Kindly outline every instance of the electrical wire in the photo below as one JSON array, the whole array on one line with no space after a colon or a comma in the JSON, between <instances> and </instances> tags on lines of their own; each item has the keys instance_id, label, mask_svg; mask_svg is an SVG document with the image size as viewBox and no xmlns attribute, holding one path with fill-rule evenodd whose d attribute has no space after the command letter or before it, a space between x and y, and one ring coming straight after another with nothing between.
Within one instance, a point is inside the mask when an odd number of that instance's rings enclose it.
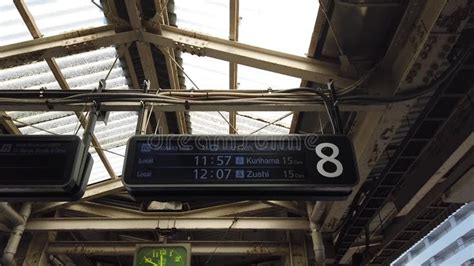
<instances>
[{"instance_id":1,"label":"electrical wire","mask_svg":"<svg viewBox=\"0 0 474 266\"><path fill-rule=\"evenodd\" d=\"M84 112L86 107L86 104L84 104L83 108L79 115L77 125L76 123L75 129L77 126L77 129L73 132L75 132L74 135L77 135L78 131L79 132L81 125L86 119L89 112L86 113L86 115L83 115ZM117 54L113 63L109 70L104 79L106 81L108 78L116 63L119 58L119 55ZM101 9L103 9L95 3L94 0L92 0L92 4L93 3ZM94 90L94 89L90 91L93 92Z\"/></svg>"},{"instance_id":2,"label":"electrical wire","mask_svg":"<svg viewBox=\"0 0 474 266\"><path fill-rule=\"evenodd\" d=\"M197 90L200 90L199 86L193 81L189 75L185 72L183 67L175 60L167 50L165 50L165 51L167 55L183 73L193 85ZM219 110L218 113L229 126L230 127L234 130L235 134L239 134L238 131Z\"/></svg>"},{"instance_id":3,"label":"electrical wire","mask_svg":"<svg viewBox=\"0 0 474 266\"><path fill-rule=\"evenodd\" d=\"M191 106L191 105L214 104L232 104L239 105L258 104L267 105L291 103L312 104L332 104L327 93L319 88L314 88L302 87L270 92L260 91L232 92L233 91L170 91L166 92L160 91L156 94L116 91L112 92L92 93L81 93L74 95L70 95L66 97L52 98L46 98L47 92L0 92L0 104L5 104L9 105L14 104L42 104L53 107L57 104L67 105L70 104L89 104L93 101L100 102L136 102ZM355 95L351 96L345 95L338 97L337 101L340 106L353 105L372 106L409 101L427 94L434 90L450 77L452 73L460 67L460 62L466 59L468 54L467 52L454 66L448 70L440 77L434 81L429 85L415 91L411 91L388 97L381 97L366 95ZM57 97L62 94L52 92L52 95ZM21 98L17 97L22 94ZM28 96L32 98L25 98Z\"/></svg>"},{"instance_id":4,"label":"electrical wire","mask_svg":"<svg viewBox=\"0 0 474 266\"><path fill-rule=\"evenodd\" d=\"M225 239L227 235L238 220L237 216L236 218L235 216L234 219L231 224L223 235L222 240L226 240ZM210 262L217 251L217 250L219 246L217 244L214 250L206 261L204 265L206 266Z\"/></svg>"},{"instance_id":5,"label":"electrical wire","mask_svg":"<svg viewBox=\"0 0 474 266\"><path fill-rule=\"evenodd\" d=\"M52 131L36 126L30 123L27 123L17 119L11 118L12 120L21 124L25 126L28 126L44 132L54 135L62 135ZM125 157L125 156L116 152L111 151L107 149L105 149L101 147L94 146L93 144L90 144L90 147L104 151L121 157Z\"/></svg>"},{"instance_id":6,"label":"electrical wire","mask_svg":"<svg viewBox=\"0 0 474 266\"><path fill-rule=\"evenodd\" d=\"M278 118L271 122L264 121L267 123L265 126L261 127L258 129L250 133L250 134L254 134L270 126L275 124L276 123L293 114L293 112L290 112Z\"/></svg>"}]
</instances>

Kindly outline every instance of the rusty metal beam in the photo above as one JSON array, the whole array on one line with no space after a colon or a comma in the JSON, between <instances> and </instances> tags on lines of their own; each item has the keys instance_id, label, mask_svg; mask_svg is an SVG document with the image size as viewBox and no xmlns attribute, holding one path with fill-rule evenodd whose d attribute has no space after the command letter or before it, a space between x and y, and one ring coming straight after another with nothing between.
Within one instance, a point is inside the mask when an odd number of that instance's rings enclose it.
<instances>
[{"instance_id":1,"label":"rusty metal beam","mask_svg":"<svg viewBox=\"0 0 474 266\"><path fill-rule=\"evenodd\" d=\"M214 37L169 26L162 25L162 36L150 32L134 31L115 33L111 25L99 27L61 34L13 44L0 47L0 65L7 67L19 65L47 58L69 55L112 45L116 45L138 41L144 44L148 42L163 47L171 47L195 54L212 57L265 70L297 77L317 82L325 82L329 79L334 79L337 87L344 87L353 83L352 79L341 77L339 73L339 65L331 63L322 62L317 60L283 53ZM132 9L137 7L132 4L128 4Z\"/></svg>"},{"instance_id":2,"label":"rusty metal beam","mask_svg":"<svg viewBox=\"0 0 474 266\"><path fill-rule=\"evenodd\" d=\"M132 31L120 33L115 33L112 26L108 25L98 27L60 34L12 44L0 47L0 65L4 68L25 64L53 57L60 57L75 54L113 45L128 43L137 39L137 32Z\"/></svg>"},{"instance_id":3,"label":"rusty metal beam","mask_svg":"<svg viewBox=\"0 0 474 266\"><path fill-rule=\"evenodd\" d=\"M317 82L325 82L330 79L335 80L336 87L344 87L354 83L352 79L339 76L339 64L328 63L304 57L297 56L253 46L219 38L169 26L162 25L162 35L159 35L147 32L143 32L142 37L144 41L152 43L159 46L170 47L186 52L200 56L207 56L227 61L245 65L265 70L309 80Z\"/></svg>"},{"instance_id":4,"label":"rusty metal beam","mask_svg":"<svg viewBox=\"0 0 474 266\"><path fill-rule=\"evenodd\" d=\"M181 217L156 219L157 218L106 218L102 217L98 218L33 218L29 220L25 227L27 231L121 231L138 231L162 229L195 230L296 230L294 231L308 230L309 224L306 218L264 217L219 218L185 218Z\"/></svg>"}]
</instances>

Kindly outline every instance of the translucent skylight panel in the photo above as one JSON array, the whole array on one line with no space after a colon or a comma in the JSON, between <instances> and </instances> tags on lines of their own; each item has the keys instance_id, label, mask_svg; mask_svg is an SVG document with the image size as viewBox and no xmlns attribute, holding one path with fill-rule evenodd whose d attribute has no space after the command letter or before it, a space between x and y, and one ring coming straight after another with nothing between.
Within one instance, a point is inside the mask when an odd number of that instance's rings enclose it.
<instances>
[{"instance_id":1,"label":"translucent skylight panel","mask_svg":"<svg viewBox=\"0 0 474 266\"><path fill-rule=\"evenodd\" d=\"M200 57L187 54L183 54L184 70L187 74L197 86L196 87L187 77L185 83L187 89L198 88L202 90L215 89L228 89L229 80L229 63L225 61L220 60L207 57ZM191 112L190 117L193 134L226 134L229 132L228 125L222 117L216 112ZM228 121L229 119L228 112L221 112Z\"/></svg>"},{"instance_id":2,"label":"translucent skylight panel","mask_svg":"<svg viewBox=\"0 0 474 266\"><path fill-rule=\"evenodd\" d=\"M1 1L0 4L0 46L29 40L33 39L14 4L13 1Z\"/></svg>"},{"instance_id":3,"label":"translucent skylight panel","mask_svg":"<svg viewBox=\"0 0 474 266\"><path fill-rule=\"evenodd\" d=\"M244 89L263 90L271 88L272 89L283 89L299 87L302 79L293 77L259 69L242 65L238 65L238 89Z\"/></svg>"},{"instance_id":4,"label":"translucent skylight panel","mask_svg":"<svg viewBox=\"0 0 474 266\"><path fill-rule=\"evenodd\" d=\"M240 9L239 42L245 43L265 48L303 56L308 50L319 6L318 1L310 0L288 1L260 0L258 1L246 0L239 0Z\"/></svg>"},{"instance_id":5,"label":"translucent skylight panel","mask_svg":"<svg viewBox=\"0 0 474 266\"><path fill-rule=\"evenodd\" d=\"M177 15L177 25L181 28L200 32L223 38L228 38L229 24L229 1L215 0L175 0L175 11Z\"/></svg>"},{"instance_id":6,"label":"translucent skylight panel","mask_svg":"<svg viewBox=\"0 0 474 266\"><path fill-rule=\"evenodd\" d=\"M190 112L193 134L228 134L229 130L229 126L225 120L220 116L218 112ZM221 113L228 121L229 113L223 111L219 113Z\"/></svg>"},{"instance_id":7,"label":"translucent skylight panel","mask_svg":"<svg viewBox=\"0 0 474 266\"><path fill-rule=\"evenodd\" d=\"M239 42L298 55L305 56L309 46L318 8L318 3L310 0L302 0L296 4L289 2L265 0L260 1L240 0ZM229 1L205 0L194 1L188 0L176 0L177 23L179 27L201 32L226 39L229 35ZM185 71L201 89L229 89L229 63L204 57L198 57L183 53L183 66ZM283 89L300 87L301 79L254 68L248 66L238 65L238 89ZM191 117L193 133L219 134L228 132L228 126L224 119L214 112L208 112L204 115L199 112L192 112ZM238 112L237 129L241 134L250 133L284 115L289 112ZM292 118L291 114L274 124L256 133L261 134L280 134L288 133ZM186 84L187 88L195 87L187 79Z\"/></svg>"},{"instance_id":8,"label":"translucent skylight panel","mask_svg":"<svg viewBox=\"0 0 474 266\"><path fill-rule=\"evenodd\" d=\"M123 170L124 157L126 149L126 146L122 146L113 148L105 152L109 162L116 175L121 175ZM92 169L88 184L90 185L96 183L106 180L110 179L110 176L108 172L97 154L91 154L94 161L93 169Z\"/></svg>"},{"instance_id":9,"label":"translucent skylight panel","mask_svg":"<svg viewBox=\"0 0 474 266\"><path fill-rule=\"evenodd\" d=\"M68 0L53 0L47 1L31 0L27 0L26 3L39 29L44 36L54 35L69 31L106 25L106 21L103 12L89 0L76 0L72 1Z\"/></svg>"},{"instance_id":10,"label":"translucent skylight panel","mask_svg":"<svg viewBox=\"0 0 474 266\"><path fill-rule=\"evenodd\" d=\"M265 119L261 119L254 117L254 113L259 113L257 112L242 112L237 115L237 123L238 127L237 129L239 134L257 134L255 135L264 134L288 134L289 128L285 126L280 123L276 123L272 125L267 125L269 124L266 118Z\"/></svg>"},{"instance_id":11,"label":"translucent skylight panel","mask_svg":"<svg viewBox=\"0 0 474 266\"><path fill-rule=\"evenodd\" d=\"M208 57L199 57L194 55L186 54L182 54L184 65L184 70L186 73L199 88L203 90L212 89L228 89L229 85L229 63L226 61L216 59ZM186 77L186 84L187 89L195 88L194 84Z\"/></svg>"}]
</instances>

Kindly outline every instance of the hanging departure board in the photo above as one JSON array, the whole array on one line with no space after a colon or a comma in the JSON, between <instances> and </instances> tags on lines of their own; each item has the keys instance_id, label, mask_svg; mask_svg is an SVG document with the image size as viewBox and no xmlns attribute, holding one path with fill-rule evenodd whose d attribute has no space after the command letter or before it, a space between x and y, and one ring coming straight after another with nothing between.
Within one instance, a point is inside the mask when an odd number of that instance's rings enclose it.
<instances>
[{"instance_id":1,"label":"hanging departure board","mask_svg":"<svg viewBox=\"0 0 474 266\"><path fill-rule=\"evenodd\" d=\"M260 198L329 198L346 196L358 180L352 145L349 139L344 136L292 135L278 136L239 136L227 135L223 136L175 135L134 136L129 141L124 172L124 183L133 196L156 199L182 196L204 198L215 195L221 198L227 196L234 198L238 197L247 199ZM227 193L232 191L234 195Z\"/></svg>"},{"instance_id":2,"label":"hanging departure board","mask_svg":"<svg viewBox=\"0 0 474 266\"><path fill-rule=\"evenodd\" d=\"M85 153L85 148L80 138L76 136L56 136L48 135L44 136L32 135L22 135L18 136L8 135L0 135L0 200L7 201L23 201L40 200L44 201L69 200L74 200L80 198L84 192L85 186L87 184L93 161L90 155Z\"/></svg>"}]
</instances>

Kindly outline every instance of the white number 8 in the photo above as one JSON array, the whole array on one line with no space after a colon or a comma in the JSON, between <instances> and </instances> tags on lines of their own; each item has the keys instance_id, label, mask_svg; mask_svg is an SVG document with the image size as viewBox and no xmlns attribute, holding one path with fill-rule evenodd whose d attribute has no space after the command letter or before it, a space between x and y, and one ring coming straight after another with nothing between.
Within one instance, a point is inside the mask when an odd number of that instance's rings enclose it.
<instances>
[{"instance_id":1,"label":"white number 8","mask_svg":"<svg viewBox=\"0 0 474 266\"><path fill-rule=\"evenodd\" d=\"M340 161L339 162L336 158L339 154L339 148L335 145L331 143L320 143L315 147L315 151L317 155L322 159L318 161L318 162L316 166L319 173L324 176L329 178L333 178L337 177L341 175L343 171L343 166ZM329 172L324 169L324 164L328 162L333 164L336 166L336 170L333 172ZM322 151L323 148L330 148L332 152L330 156L325 155Z\"/></svg>"}]
</instances>

